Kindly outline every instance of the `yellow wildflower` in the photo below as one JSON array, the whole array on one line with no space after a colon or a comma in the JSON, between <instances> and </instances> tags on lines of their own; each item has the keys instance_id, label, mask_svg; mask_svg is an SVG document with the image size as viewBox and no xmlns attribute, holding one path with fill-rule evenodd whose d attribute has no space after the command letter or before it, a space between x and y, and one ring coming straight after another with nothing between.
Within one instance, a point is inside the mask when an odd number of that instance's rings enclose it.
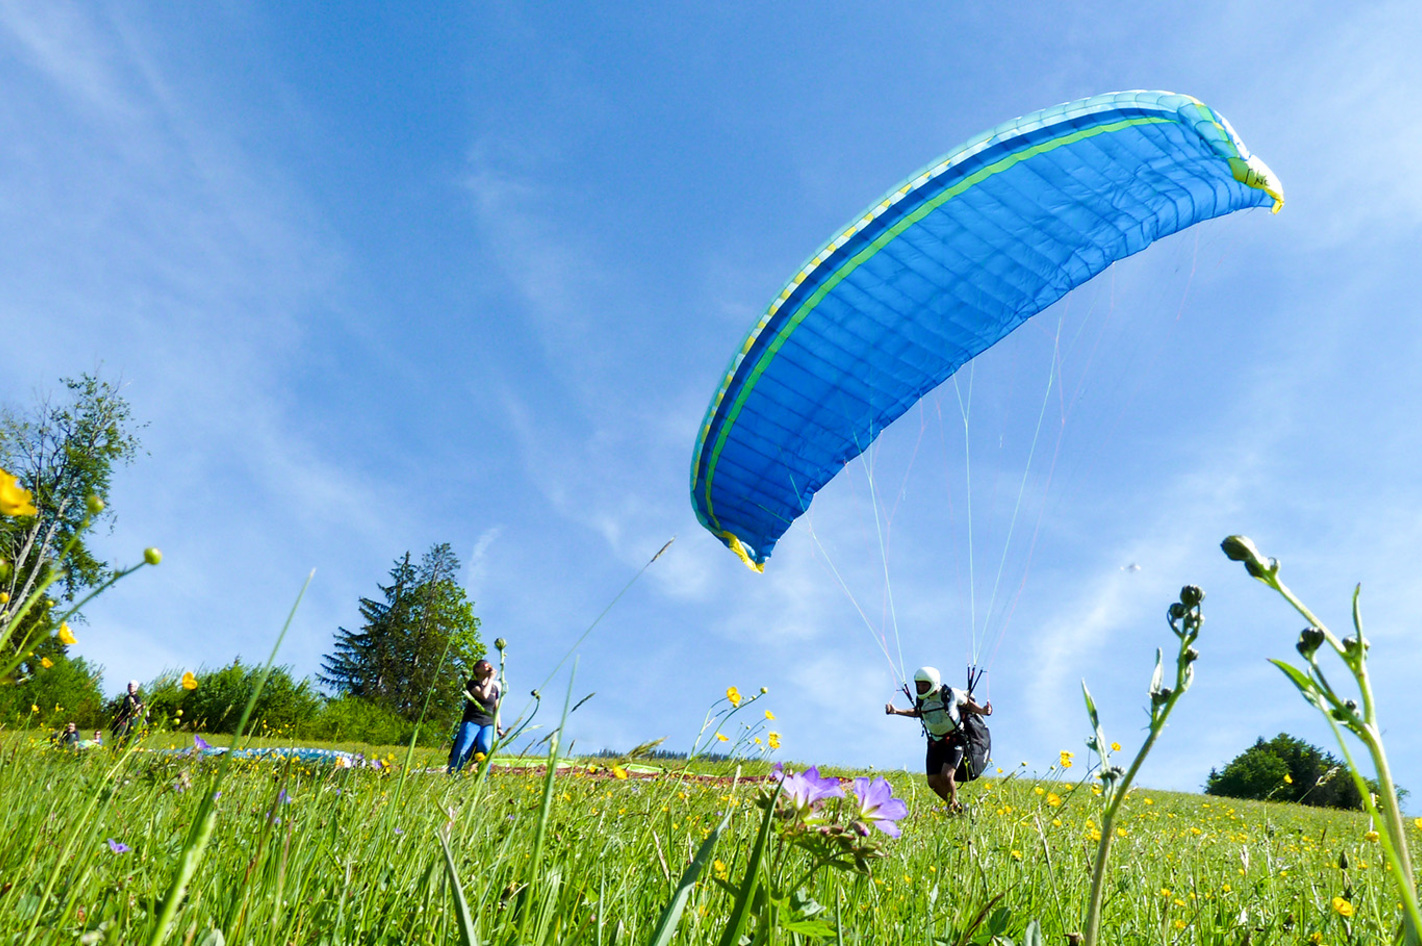
<instances>
[{"instance_id":1,"label":"yellow wildflower","mask_svg":"<svg viewBox=\"0 0 1422 946\"><path fill-rule=\"evenodd\" d=\"M780 735L775 732L769 732L767 735L767 743L770 749L774 750L780 748Z\"/></svg>"},{"instance_id":2,"label":"yellow wildflower","mask_svg":"<svg viewBox=\"0 0 1422 946\"><path fill-rule=\"evenodd\" d=\"M1062 799L1056 793L1050 792L1046 796L1046 803L1052 807L1059 807L1062 803Z\"/></svg>"},{"instance_id":3,"label":"yellow wildflower","mask_svg":"<svg viewBox=\"0 0 1422 946\"><path fill-rule=\"evenodd\" d=\"M772 721L775 720L775 715L769 710L765 710L764 713L765 718Z\"/></svg>"},{"instance_id":4,"label":"yellow wildflower","mask_svg":"<svg viewBox=\"0 0 1422 946\"><path fill-rule=\"evenodd\" d=\"M1317 946L1322 943L1322 933L1317 931L1311 933L1308 939L1308 942Z\"/></svg>"},{"instance_id":5,"label":"yellow wildflower","mask_svg":"<svg viewBox=\"0 0 1422 946\"><path fill-rule=\"evenodd\" d=\"M71 646L78 643L67 623L61 623L60 627L57 633L57 639L63 644L67 646Z\"/></svg>"},{"instance_id":6,"label":"yellow wildflower","mask_svg":"<svg viewBox=\"0 0 1422 946\"><path fill-rule=\"evenodd\" d=\"M1039 786L1034 788L1034 793L1040 796L1045 793L1045 789Z\"/></svg>"},{"instance_id":7,"label":"yellow wildflower","mask_svg":"<svg viewBox=\"0 0 1422 946\"><path fill-rule=\"evenodd\" d=\"M725 734L717 732L716 735L716 739L721 742L726 742L730 740Z\"/></svg>"},{"instance_id":8,"label":"yellow wildflower","mask_svg":"<svg viewBox=\"0 0 1422 946\"><path fill-rule=\"evenodd\" d=\"M1063 824L1060 818L1056 818L1051 822L1054 827L1059 827Z\"/></svg>"},{"instance_id":9,"label":"yellow wildflower","mask_svg":"<svg viewBox=\"0 0 1422 946\"><path fill-rule=\"evenodd\" d=\"M738 707L743 700L737 688L733 686L727 688L726 693L726 697L733 707Z\"/></svg>"},{"instance_id":10,"label":"yellow wildflower","mask_svg":"<svg viewBox=\"0 0 1422 946\"><path fill-rule=\"evenodd\" d=\"M1355 911L1353 905L1347 900L1340 896L1336 896L1332 898L1331 903L1333 910L1341 916L1345 917L1352 917Z\"/></svg>"},{"instance_id":11,"label":"yellow wildflower","mask_svg":"<svg viewBox=\"0 0 1422 946\"><path fill-rule=\"evenodd\" d=\"M1174 928L1178 930L1183 930L1187 925L1184 920L1180 919L1176 919L1174 922Z\"/></svg>"},{"instance_id":12,"label":"yellow wildflower","mask_svg":"<svg viewBox=\"0 0 1422 946\"><path fill-rule=\"evenodd\" d=\"M1422 817L1414 819L1414 825L1417 829L1422 830Z\"/></svg>"},{"instance_id":13,"label":"yellow wildflower","mask_svg":"<svg viewBox=\"0 0 1422 946\"><path fill-rule=\"evenodd\" d=\"M1283 778L1285 784L1292 784L1293 782L1290 774L1286 773Z\"/></svg>"},{"instance_id":14,"label":"yellow wildflower","mask_svg":"<svg viewBox=\"0 0 1422 946\"><path fill-rule=\"evenodd\" d=\"M42 657L40 663L43 668L48 669L54 667L53 661L46 657Z\"/></svg>"},{"instance_id":15,"label":"yellow wildflower","mask_svg":"<svg viewBox=\"0 0 1422 946\"><path fill-rule=\"evenodd\" d=\"M0 592L0 605L4 604L9 602L10 598L8 592Z\"/></svg>"},{"instance_id":16,"label":"yellow wildflower","mask_svg":"<svg viewBox=\"0 0 1422 946\"><path fill-rule=\"evenodd\" d=\"M1126 837L1128 833L1127 829L1121 827L1116 828L1116 833L1118 837Z\"/></svg>"},{"instance_id":17,"label":"yellow wildflower","mask_svg":"<svg viewBox=\"0 0 1422 946\"><path fill-rule=\"evenodd\" d=\"M1064 750L1060 752L1060 766L1064 769L1072 768L1074 753Z\"/></svg>"},{"instance_id":18,"label":"yellow wildflower","mask_svg":"<svg viewBox=\"0 0 1422 946\"><path fill-rule=\"evenodd\" d=\"M1147 797L1143 799L1143 803L1147 805L1153 805L1155 801L1151 798Z\"/></svg>"},{"instance_id":19,"label":"yellow wildflower","mask_svg":"<svg viewBox=\"0 0 1422 946\"><path fill-rule=\"evenodd\" d=\"M728 876L728 867L722 860L718 859L713 862L713 871L718 879L726 880Z\"/></svg>"},{"instance_id":20,"label":"yellow wildflower","mask_svg":"<svg viewBox=\"0 0 1422 946\"><path fill-rule=\"evenodd\" d=\"M31 710L32 713L39 713L38 705L32 703Z\"/></svg>"},{"instance_id":21,"label":"yellow wildflower","mask_svg":"<svg viewBox=\"0 0 1422 946\"><path fill-rule=\"evenodd\" d=\"M1121 747L1119 743L1113 742L1111 745L1111 750L1115 752L1121 751Z\"/></svg>"},{"instance_id":22,"label":"yellow wildflower","mask_svg":"<svg viewBox=\"0 0 1422 946\"><path fill-rule=\"evenodd\" d=\"M1023 859L1023 853L1019 850L1014 849L1010 851L1010 856L1014 859L1020 861Z\"/></svg>"},{"instance_id":23,"label":"yellow wildflower","mask_svg":"<svg viewBox=\"0 0 1422 946\"><path fill-rule=\"evenodd\" d=\"M32 495L29 491L19 487L15 476L0 468L0 514L11 516L35 516L38 512L32 503Z\"/></svg>"},{"instance_id":24,"label":"yellow wildflower","mask_svg":"<svg viewBox=\"0 0 1422 946\"><path fill-rule=\"evenodd\" d=\"M1376 830L1370 830L1364 834L1364 840L1375 843L1379 840L1380 836Z\"/></svg>"},{"instance_id":25,"label":"yellow wildflower","mask_svg":"<svg viewBox=\"0 0 1422 946\"><path fill-rule=\"evenodd\" d=\"M181 682L182 689L193 690L197 688L198 682L194 674L190 671L184 673Z\"/></svg>"}]
</instances>

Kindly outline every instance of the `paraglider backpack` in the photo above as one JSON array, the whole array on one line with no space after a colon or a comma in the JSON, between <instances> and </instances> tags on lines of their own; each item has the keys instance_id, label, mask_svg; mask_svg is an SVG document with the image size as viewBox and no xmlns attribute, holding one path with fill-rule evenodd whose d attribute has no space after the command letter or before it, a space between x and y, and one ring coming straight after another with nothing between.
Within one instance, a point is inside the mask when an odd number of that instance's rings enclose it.
<instances>
[{"instance_id":1,"label":"paraglider backpack","mask_svg":"<svg viewBox=\"0 0 1422 946\"><path fill-rule=\"evenodd\" d=\"M990 760L991 748L991 736L988 728L980 715L973 713L963 713L960 727L955 734L960 736L965 747L963 758L955 773L955 780L960 783L970 781L980 776L985 770Z\"/></svg>"},{"instance_id":2,"label":"paraglider backpack","mask_svg":"<svg viewBox=\"0 0 1422 946\"><path fill-rule=\"evenodd\" d=\"M991 752L991 735L981 715L962 711L959 716L958 728L943 738L960 742L964 747L963 758L955 772L955 781L961 783L973 780L980 776L987 767ZM945 684L940 691L940 699L944 705L951 705L950 687ZM925 728L925 732L932 741L933 737Z\"/></svg>"}]
</instances>

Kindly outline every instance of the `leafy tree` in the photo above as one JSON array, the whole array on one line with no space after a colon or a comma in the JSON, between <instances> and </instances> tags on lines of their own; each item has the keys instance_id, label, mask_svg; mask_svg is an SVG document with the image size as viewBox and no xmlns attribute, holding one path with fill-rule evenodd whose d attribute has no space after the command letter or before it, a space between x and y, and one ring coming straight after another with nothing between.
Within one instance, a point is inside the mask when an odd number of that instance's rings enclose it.
<instances>
[{"instance_id":1,"label":"leafy tree","mask_svg":"<svg viewBox=\"0 0 1422 946\"><path fill-rule=\"evenodd\" d=\"M103 668L89 664L82 658L71 659L60 653L51 662L51 667L37 666L36 671L14 685L0 687L0 719L21 724L38 709L39 723L51 726L60 726L69 721L75 721L83 731L108 725L104 710L105 701L98 684Z\"/></svg>"},{"instance_id":2,"label":"leafy tree","mask_svg":"<svg viewBox=\"0 0 1422 946\"><path fill-rule=\"evenodd\" d=\"M338 628L332 652L325 657L317 680L336 694L368 700L410 721L417 720L430 694L429 720L437 727L451 722L462 708L462 685L485 650L478 632L479 620L456 577L461 566L449 544L434 544L416 567L408 552L394 562L390 585L377 585L384 599L361 598L360 610L364 623L358 631Z\"/></svg>"},{"instance_id":3,"label":"leafy tree","mask_svg":"<svg viewBox=\"0 0 1422 946\"><path fill-rule=\"evenodd\" d=\"M1261 737L1255 744L1228 763L1222 771L1211 770L1205 788L1206 794L1238 798L1295 802L1313 806L1353 810L1362 809L1362 798L1344 763L1328 753L1295 737L1282 733L1267 742ZM1370 789L1376 791L1378 787L1370 781Z\"/></svg>"},{"instance_id":4,"label":"leafy tree","mask_svg":"<svg viewBox=\"0 0 1422 946\"><path fill-rule=\"evenodd\" d=\"M111 573L108 564L95 556L82 534L86 518L93 524L113 519L112 507L91 508L90 497L106 498L114 469L132 462L141 446L133 428L131 408L113 383L86 373L77 379L62 379L68 396L58 402L44 397L28 413L0 409L0 468L17 477L19 486L29 491L37 514L22 518L0 517L0 590L11 602L21 602L57 568L63 568L48 596L30 611L0 652L0 658L20 647L35 651L32 663L61 656L64 646L51 635L54 600L71 601L86 590L102 584ZM54 557L68 546L70 551L58 565ZM33 674L36 667L27 664L26 671Z\"/></svg>"},{"instance_id":5,"label":"leafy tree","mask_svg":"<svg viewBox=\"0 0 1422 946\"><path fill-rule=\"evenodd\" d=\"M304 737L332 742L361 742L373 745L394 745L408 742L412 726L411 722L391 710L365 699L349 695L327 700L316 717L304 726L301 733ZM422 742L428 740L432 743L447 741L449 734L427 726L422 732Z\"/></svg>"},{"instance_id":6,"label":"leafy tree","mask_svg":"<svg viewBox=\"0 0 1422 946\"><path fill-rule=\"evenodd\" d=\"M239 658L231 664L216 670L201 669L196 673L197 687L190 691L182 689L179 676L170 672L161 675L139 689L152 721L162 721L170 725L180 719L184 726L211 733L229 733L234 731L244 709L261 676L263 667L243 664ZM319 714L323 702L308 679L294 680L289 667L281 666L273 668L253 710L248 731L260 733L264 731L295 734ZM110 703L111 711L116 711L121 694Z\"/></svg>"}]
</instances>

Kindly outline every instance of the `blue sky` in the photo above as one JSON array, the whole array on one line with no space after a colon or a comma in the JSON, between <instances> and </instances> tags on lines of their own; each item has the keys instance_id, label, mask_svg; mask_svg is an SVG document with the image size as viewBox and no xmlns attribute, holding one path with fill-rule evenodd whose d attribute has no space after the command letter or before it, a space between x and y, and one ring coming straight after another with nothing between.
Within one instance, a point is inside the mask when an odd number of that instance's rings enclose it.
<instances>
[{"instance_id":1,"label":"blue sky","mask_svg":"<svg viewBox=\"0 0 1422 946\"><path fill-rule=\"evenodd\" d=\"M1422 335L1414 289L1422 235L1422 127L1410 120L1421 85L1422 11L1413 3L1101 4L1088 16L1057 4L784 5L435 5L418 13L384 4L0 4L0 400L14 404L94 367L119 378L145 428L147 454L115 481L116 527L97 541L118 562L157 544L166 558L97 602L76 650L107 667L106 684L265 654L307 570L317 574L280 659L308 674L399 554L448 540L460 553L487 639L508 638L512 690L537 686L615 593L668 537L678 539L580 647L577 691L598 693L573 718L579 747L626 747L661 735L684 747L725 687L767 688L789 759L921 770L922 741L909 721L884 717L898 665L938 664L955 680L999 562L1010 607L990 674L998 763L1046 769L1062 748L1085 754L1079 680L1089 680L1111 738L1138 743L1154 648L1171 642L1162 611L1187 581L1208 592L1197 682L1142 777L1150 786L1191 789L1260 734L1331 738L1265 658L1290 655L1301 621L1217 552L1223 535L1244 531L1285 562L1285 578L1338 630L1347 628L1350 588L1361 580L1384 726L1402 783L1422 792L1418 637ZM961 413L951 381L825 490L757 577L698 527L686 496L695 431L730 354L787 277L842 223L906 175L980 130L1039 107L1132 87L1189 92L1218 109L1285 183L1288 206L1207 223L1118 265L983 357L973 376L974 545L967 545ZM1064 354L1044 433L1025 465L1056 344ZM1002 547L1026 467L1013 543ZM891 528L881 546L871 502Z\"/></svg>"}]
</instances>

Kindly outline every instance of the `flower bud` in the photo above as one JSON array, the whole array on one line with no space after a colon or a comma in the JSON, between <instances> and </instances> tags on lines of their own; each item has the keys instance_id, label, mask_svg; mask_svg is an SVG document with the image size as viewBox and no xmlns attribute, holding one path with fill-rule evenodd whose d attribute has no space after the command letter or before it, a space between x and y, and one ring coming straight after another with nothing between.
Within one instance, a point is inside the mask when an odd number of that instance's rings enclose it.
<instances>
[{"instance_id":1,"label":"flower bud","mask_svg":"<svg viewBox=\"0 0 1422 946\"><path fill-rule=\"evenodd\" d=\"M1348 711L1356 713L1359 704L1353 699L1347 699L1344 704Z\"/></svg>"},{"instance_id":2,"label":"flower bud","mask_svg":"<svg viewBox=\"0 0 1422 946\"><path fill-rule=\"evenodd\" d=\"M1193 608L1199 606L1205 596L1203 592L1198 586L1185 586L1181 589L1180 596L1180 602L1187 608Z\"/></svg>"},{"instance_id":3,"label":"flower bud","mask_svg":"<svg viewBox=\"0 0 1422 946\"><path fill-rule=\"evenodd\" d=\"M1189 647L1184 651L1184 658L1186 662L1191 663L1199 659L1200 653L1197 648Z\"/></svg>"},{"instance_id":4,"label":"flower bud","mask_svg":"<svg viewBox=\"0 0 1422 946\"><path fill-rule=\"evenodd\" d=\"M143 554L144 560L147 564L156 566L162 561L162 553L156 548L150 547L145 549Z\"/></svg>"},{"instance_id":5,"label":"flower bud","mask_svg":"<svg viewBox=\"0 0 1422 946\"><path fill-rule=\"evenodd\" d=\"M1152 704L1157 706L1164 705L1170 699L1173 694L1173 689L1169 687L1165 687L1151 694Z\"/></svg>"},{"instance_id":6,"label":"flower bud","mask_svg":"<svg viewBox=\"0 0 1422 946\"><path fill-rule=\"evenodd\" d=\"M1325 641L1325 634L1320 628L1310 627L1301 632L1296 648L1301 655L1307 659L1312 659L1313 655Z\"/></svg>"},{"instance_id":7,"label":"flower bud","mask_svg":"<svg viewBox=\"0 0 1422 946\"><path fill-rule=\"evenodd\" d=\"M1184 618L1187 612L1186 606L1178 601L1170 605L1168 611L1168 616L1172 622L1177 622Z\"/></svg>"},{"instance_id":8,"label":"flower bud","mask_svg":"<svg viewBox=\"0 0 1422 946\"><path fill-rule=\"evenodd\" d=\"M1358 652L1360 644L1360 638L1350 636L1343 639L1342 644L1346 653L1351 655ZM1366 650L1370 645L1366 639L1361 639L1361 649Z\"/></svg>"},{"instance_id":9,"label":"flower bud","mask_svg":"<svg viewBox=\"0 0 1422 946\"><path fill-rule=\"evenodd\" d=\"M1221 543L1221 548L1230 560L1242 562L1251 576L1263 580L1278 570L1278 562L1274 559L1265 559L1251 540L1246 537L1237 535L1228 537Z\"/></svg>"},{"instance_id":10,"label":"flower bud","mask_svg":"<svg viewBox=\"0 0 1422 946\"><path fill-rule=\"evenodd\" d=\"M760 693L763 694L767 694L768 692L768 687L762 686L760 689Z\"/></svg>"},{"instance_id":11,"label":"flower bud","mask_svg":"<svg viewBox=\"0 0 1422 946\"><path fill-rule=\"evenodd\" d=\"M503 638L499 637L494 642L496 649L501 652L505 650L508 642Z\"/></svg>"},{"instance_id":12,"label":"flower bud","mask_svg":"<svg viewBox=\"0 0 1422 946\"><path fill-rule=\"evenodd\" d=\"M1233 534L1222 541L1221 548L1229 560L1246 562L1251 561L1259 561L1263 558L1250 538Z\"/></svg>"},{"instance_id":13,"label":"flower bud","mask_svg":"<svg viewBox=\"0 0 1422 946\"><path fill-rule=\"evenodd\" d=\"M95 494L91 494L86 500L86 508L90 514L97 514L103 511L105 504L102 498Z\"/></svg>"}]
</instances>

